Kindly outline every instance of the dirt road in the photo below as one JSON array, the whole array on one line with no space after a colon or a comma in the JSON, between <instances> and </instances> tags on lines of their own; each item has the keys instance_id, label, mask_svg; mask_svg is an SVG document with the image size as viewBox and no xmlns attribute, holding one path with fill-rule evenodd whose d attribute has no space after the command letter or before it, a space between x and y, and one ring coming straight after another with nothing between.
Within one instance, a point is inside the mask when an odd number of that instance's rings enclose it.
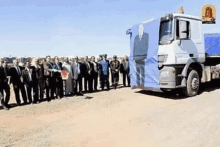
<instances>
[{"instance_id":1,"label":"dirt road","mask_svg":"<svg viewBox=\"0 0 220 147\"><path fill-rule=\"evenodd\" d=\"M220 146L220 91L219 86L217 87L212 83L204 85L201 92L197 97L186 98L182 96L178 96L172 93L167 96L163 94L148 92L136 89L125 88L88 94L84 96L64 98L60 100L54 100L48 103L47 101L34 105L28 105L20 107L14 107L8 111L4 110L0 110L0 146L12 146L39 147L43 146L60 147L60 146L67 147L137 147L193 147L213 147ZM16 101L12 98L10 102L12 104Z\"/></svg>"}]
</instances>

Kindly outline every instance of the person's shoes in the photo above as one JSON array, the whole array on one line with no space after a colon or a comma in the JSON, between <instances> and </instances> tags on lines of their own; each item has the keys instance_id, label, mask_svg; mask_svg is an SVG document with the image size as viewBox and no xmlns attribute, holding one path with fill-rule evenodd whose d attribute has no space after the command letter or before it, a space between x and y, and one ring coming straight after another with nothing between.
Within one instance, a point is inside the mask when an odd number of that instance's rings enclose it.
<instances>
[{"instance_id":1,"label":"person's shoes","mask_svg":"<svg viewBox=\"0 0 220 147\"><path fill-rule=\"evenodd\" d=\"M10 109L6 106L3 106L4 110L8 110Z\"/></svg>"},{"instance_id":2,"label":"person's shoes","mask_svg":"<svg viewBox=\"0 0 220 147\"><path fill-rule=\"evenodd\" d=\"M19 103L16 105L20 107L22 105Z\"/></svg>"},{"instance_id":3,"label":"person's shoes","mask_svg":"<svg viewBox=\"0 0 220 147\"><path fill-rule=\"evenodd\" d=\"M4 101L3 96L0 101L2 106L3 104L4 106Z\"/></svg>"},{"instance_id":4,"label":"person's shoes","mask_svg":"<svg viewBox=\"0 0 220 147\"><path fill-rule=\"evenodd\" d=\"M9 108L11 107L7 104L4 105L8 108Z\"/></svg>"},{"instance_id":5,"label":"person's shoes","mask_svg":"<svg viewBox=\"0 0 220 147\"><path fill-rule=\"evenodd\" d=\"M79 95L81 96L85 95L81 92L79 92Z\"/></svg>"}]
</instances>

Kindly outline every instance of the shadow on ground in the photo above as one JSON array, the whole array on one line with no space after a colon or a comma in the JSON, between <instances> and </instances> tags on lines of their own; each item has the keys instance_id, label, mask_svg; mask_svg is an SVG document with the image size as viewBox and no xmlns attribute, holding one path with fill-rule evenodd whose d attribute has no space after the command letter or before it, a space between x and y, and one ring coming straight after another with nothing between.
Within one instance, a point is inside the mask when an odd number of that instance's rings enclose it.
<instances>
[{"instance_id":1,"label":"shadow on ground","mask_svg":"<svg viewBox=\"0 0 220 147\"><path fill-rule=\"evenodd\" d=\"M181 89L178 89L173 91L167 92L156 92L144 90L141 90L134 93L139 93L153 96L157 96L163 98L169 99L178 100L189 98L190 97L188 97L183 94ZM212 81L207 83L203 83L200 85L200 89L198 93L198 95L200 95L204 93L205 92L210 92L220 89L220 80L214 80Z\"/></svg>"},{"instance_id":2,"label":"shadow on ground","mask_svg":"<svg viewBox=\"0 0 220 147\"><path fill-rule=\"evenodd\" d=\"M94 97L88 96L87 96L83 99L92 99Z\"/></svg>"}]
</instances>

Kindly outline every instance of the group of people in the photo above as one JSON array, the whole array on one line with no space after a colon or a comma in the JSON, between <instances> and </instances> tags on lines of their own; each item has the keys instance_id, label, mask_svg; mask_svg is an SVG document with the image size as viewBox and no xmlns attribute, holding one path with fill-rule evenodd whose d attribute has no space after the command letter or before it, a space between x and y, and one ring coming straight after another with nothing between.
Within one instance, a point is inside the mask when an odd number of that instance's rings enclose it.
<instances>
[{"instance_id":1,"label":"group of people","mask_svg":"<svg viewBox=\"0 0 220 147\"><path fill-rule=\"evenodd\" d=\"M26 61L23 68L21 65L20 67L17 59L13 60L13 66L9 68L7 64L7 59L3 59L1 62L0 71L0 98L1 104L4 109L8 110L10 105L8 105L10 98L10 84L12 84L14 90L16 102L18 106L21 106L20 92L22 97L24 105L29 103L32 104L38 103L42 101L45 95L48 102L52 99L60 99L65 96L73 96L82 95L86 93L90 93L99 89L103 90L106 86L108 91L110 88L109 76L110 76L109 70L111 73L111 78L112 86L115 90L118 85L120 71L123 75L123 85L126 86L126 78L128 86L130 86L129 65L128 57L126 55L121 62L118 60L115 54L112 61L107 60L107 56L106 54L100 55L97 61L93 55L90 59L86 55L83 61L79 61L78 55L73 58L74 59L65 58L63 62L60 62L59 57L55 56L53 62L50 56L46 56L46 58L40 59L33 58L32 61ZM98 78L100 83L100 87L98 89ZM83 87L84 85L84 91L82 91Z\"/></svg>"}]
</instances>

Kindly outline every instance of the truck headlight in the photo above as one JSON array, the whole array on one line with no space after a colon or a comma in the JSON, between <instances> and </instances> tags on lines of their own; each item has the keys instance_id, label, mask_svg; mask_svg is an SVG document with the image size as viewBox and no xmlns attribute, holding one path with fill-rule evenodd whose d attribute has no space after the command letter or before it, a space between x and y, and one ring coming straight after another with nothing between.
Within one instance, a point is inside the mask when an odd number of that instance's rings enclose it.
<instances>
[{"instance_id":1,"label":"truck headlight","mask_svg":"<svg viewBox=\"0 0 220 147\"><path fill-rule=\"evenodd\" d=\"M170 75L170 71L162 71L160 75L162 77L169 77Z\"/></svg>"}]
</instances>

